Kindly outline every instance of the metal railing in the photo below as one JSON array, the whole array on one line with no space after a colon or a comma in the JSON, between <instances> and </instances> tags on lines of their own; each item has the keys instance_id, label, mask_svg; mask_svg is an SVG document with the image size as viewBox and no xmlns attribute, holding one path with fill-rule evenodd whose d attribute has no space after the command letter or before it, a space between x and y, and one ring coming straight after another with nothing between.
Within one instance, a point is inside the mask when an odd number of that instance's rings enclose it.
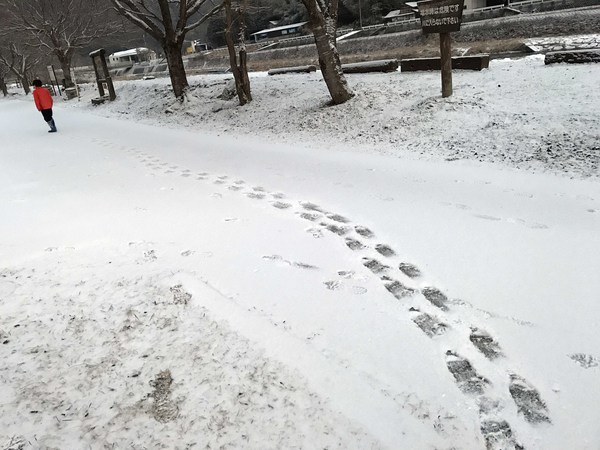
<instances>
[{"instance_id":1,"label":"metal railing","mask_svg":"<svg viewBox=\"0 0 600 450\"><path fill-rule=\"evenodd\" d=\"M542 3L558 3L563 1L561 0L523 0L525 1L513 2L509 2L506 6L509 7L517 8L530 5ZM477 13L497 10L505 8L506 5L495 5L493 6L473 9L464 11L465 14L473 14Z\"/></svg>"}]
</instances>

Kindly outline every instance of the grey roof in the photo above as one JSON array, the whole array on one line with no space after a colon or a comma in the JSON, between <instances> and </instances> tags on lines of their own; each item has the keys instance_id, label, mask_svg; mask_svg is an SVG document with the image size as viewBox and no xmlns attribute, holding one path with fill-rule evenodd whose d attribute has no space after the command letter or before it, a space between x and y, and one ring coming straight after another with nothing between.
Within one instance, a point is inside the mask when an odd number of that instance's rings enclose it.
<instances>
[{"instance_id":1,"label":"grey roof","mask_svg":"<svg viewBox=\"0 0 600 450\"><path fill-rule=\"evenodd\" d=\"M306 22L301 22L293 24L285 25L277 27L265 29L251 34L252 37L252 35L261 34L274 31L278 31L293 28L300 27L304 25L309 22L304 21Z\"/></svg>"}]
</instances>

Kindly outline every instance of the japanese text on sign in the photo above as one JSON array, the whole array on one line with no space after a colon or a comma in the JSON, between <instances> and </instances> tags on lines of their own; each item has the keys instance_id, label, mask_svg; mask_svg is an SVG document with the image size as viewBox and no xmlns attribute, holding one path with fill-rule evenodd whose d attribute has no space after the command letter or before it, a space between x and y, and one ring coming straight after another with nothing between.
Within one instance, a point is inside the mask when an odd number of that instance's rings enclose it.
<instances>
[{"instance_id":1,"label":"japanese text on sign","mask_svg":"<svg viewBox=\"0 0 600 450\"><path fill-rule=\"evenodd\" d=\"M426 7L420 10L420 14L425 16L434 15L453 13L459 12L459 4L454 4L452 5L448 5L432 7Z\"/></svg>"},{"instance_id":2,"label":"japanese text on sign","mask_svg":"<svg viewBox=\"0 0 600 450\"><path fill-rule=\"evenodd\" d=\"M428 18L423 20L422 22L422 26L424 27L428 27L448 25L452 25L459 24L460 20L456 17L446 17L442 18Z\"/></svg>"},{"instance_id":3,"label":"japanese text on sign","mask_svg":"<svg viewBox=\"0 0 600 450\"><path fill-rule=\"evenodd\" d=\"M418 3L419 12L421 19L421 25L424 33L443 33L459 31L462 20L462 16L464 4L464 0L429 0L427 1L422 1Z\"/></svg>"}]
</instances>

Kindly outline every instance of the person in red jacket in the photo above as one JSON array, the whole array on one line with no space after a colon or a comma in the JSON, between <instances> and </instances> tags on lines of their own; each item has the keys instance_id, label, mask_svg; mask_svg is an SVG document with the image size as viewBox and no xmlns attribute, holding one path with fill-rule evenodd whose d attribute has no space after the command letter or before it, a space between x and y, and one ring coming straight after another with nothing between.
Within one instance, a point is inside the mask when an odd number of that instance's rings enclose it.
<instances>
[{"instance_id":1,"label":"person in red jacket","mask_svg":"<svg viewBox=\"0 0 600 450\"><path fill-rule=\"evenodd\" d=\"M42 87L42 83L40 79L35 79L32 83L34 87L33 96L35 104L37 108L42 114L45 121L46 121L50 128L49 133L58 132L53 118L53 110L52 112L53 101L52 97L48 90Z\"/></svg>"}]
</instances>

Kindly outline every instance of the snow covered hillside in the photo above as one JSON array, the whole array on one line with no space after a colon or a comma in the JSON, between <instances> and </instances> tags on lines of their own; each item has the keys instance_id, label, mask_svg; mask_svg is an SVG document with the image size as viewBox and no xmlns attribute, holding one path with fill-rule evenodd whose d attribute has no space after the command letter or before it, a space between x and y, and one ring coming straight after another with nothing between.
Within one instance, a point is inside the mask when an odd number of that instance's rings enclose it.
<instances>
[{"instance_id":1,"label":"snow covered hillside","mask_svg":"<svg viewBox=\"0 0 600 450\"><path fill-rule=\"evenodd\" d=\"M596 449L600 447L600 335L600 276L600 183L598 179L598 65L544 67L539 57L515 61L493 61L488 72L455 74L455 95L446 101L439 98L439 74L394 74L349 76L358 97L341 107L323 108L327 93L318 76L252 77L255 102L243 108L216 98L227 84L223 76L195 77L188 103L173 103L165 80L118 82L118 101L97 108L87 104L94 87L86 87L82 102L58 103L54 111L59 133L49 135L30 98L1 99L0 194L0 435L0 449L156 448L315 449Z\"/></svg>"}]
</instances>

